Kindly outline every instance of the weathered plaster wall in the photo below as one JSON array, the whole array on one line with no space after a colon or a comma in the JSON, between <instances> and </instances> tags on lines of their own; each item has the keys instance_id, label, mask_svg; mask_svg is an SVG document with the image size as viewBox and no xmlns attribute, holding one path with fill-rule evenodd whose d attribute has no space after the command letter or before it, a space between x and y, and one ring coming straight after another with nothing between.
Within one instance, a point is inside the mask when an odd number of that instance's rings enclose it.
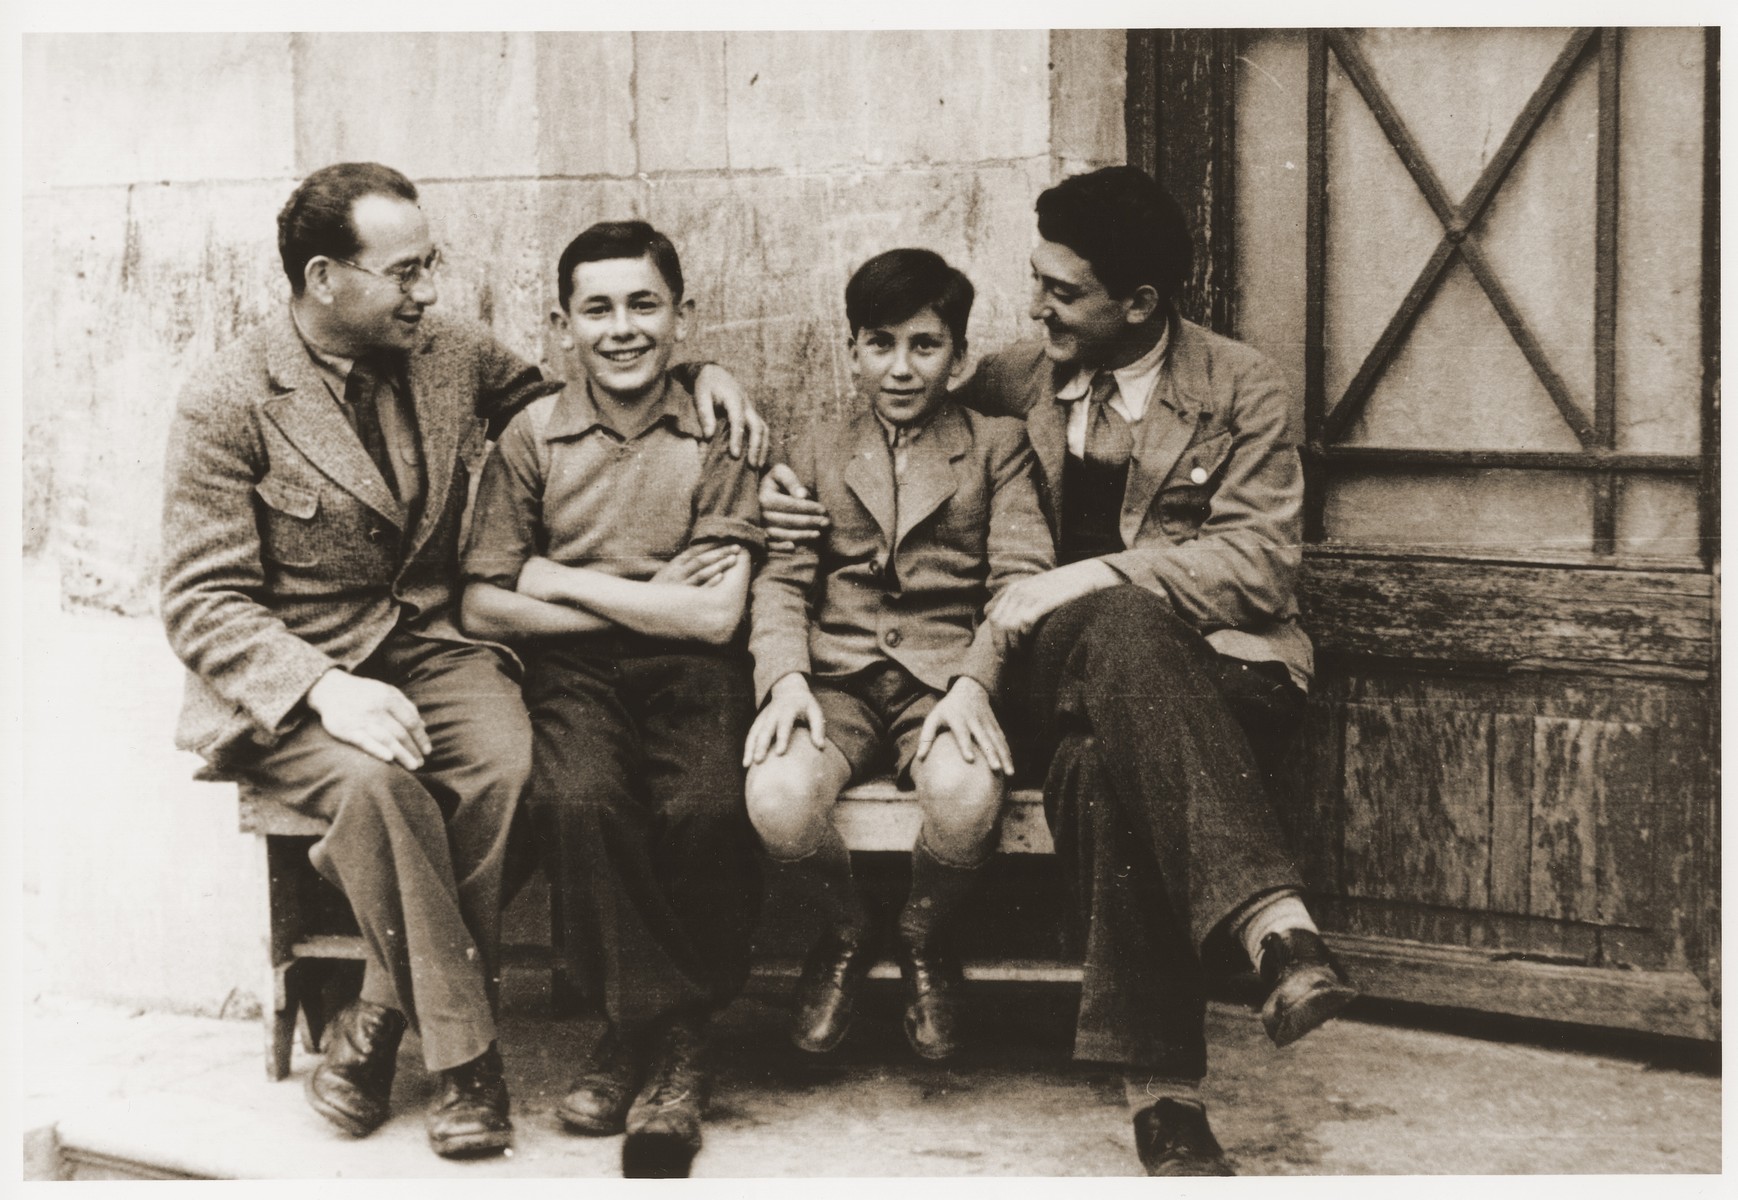
<instances>
[{"instance_id":1,"label":"weathered plaster wall","mask_svg":"<svg viewBox=\"0 0 1738 1200\"><path fill-rule=\"evenodd\" d=\"M416 178L449 258L440 304L491 324L510 345L543 361L554 261L565 240L591 221L637 214L668 230L681 248L703 325L693 351L728 364L784 433L844 403L842 288L851 268L894 244L930 245L966 269L980 289L970 336L983 349L1022 334L1032 199L1057 175L1123 159L1124 40L1121 31L782 33L33 36L25 41L25 544L39 584L28 620L54 629L27 676L33 725L26 888L36 987L208 1009L255 983L260 884L249 841L235 834L226 790L188 782L193 760L167 749L180 680L153 620L162 452L175 396L197 364L259 319L288 293L276 257L273 217L300 175L334 160L376 158ZM52 613L54 603L125 616Z\"/></svg>"}]
</instances>

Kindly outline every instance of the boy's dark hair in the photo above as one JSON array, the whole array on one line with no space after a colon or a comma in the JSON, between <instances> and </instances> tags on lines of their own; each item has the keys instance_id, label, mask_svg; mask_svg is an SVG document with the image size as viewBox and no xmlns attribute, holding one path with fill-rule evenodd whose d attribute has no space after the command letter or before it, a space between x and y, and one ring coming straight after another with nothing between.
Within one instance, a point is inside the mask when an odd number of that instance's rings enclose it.
<instances>
[{"instance_id":1,"label":"boy's dark hair","mask_svg":"<svg viewBox=\"0 0 1738 1200\"><path fill-rule=\"evenodd\" d=\"M599 222L586 229L572 240L563 251L558 262L558 299L563 312L568 310L574 286L573 277L575 269L582 263L618 259L650 258L672 291L672 299L679 303L684 295L684 281L678 254L670 239L644 220Z\"/></svg>"},{"instance_id":2,"label":"boy's dark hair","mask_svg":"<svg viewBox=\"0 0 1738 1200\"><path fill-rule=\"evenodd\" d=\"M295 296L304 293L306 264L316 255L351 260L361 248L352 219L354 203L366 195L379 194L396 197L414 203L419 199L416 187L402 173L375 162L333 164L313 172L298 185L278 215L278 242L281 260Z\"/></svg>"},{"instance_id":3,"label":"boy's dark hair","mask_svg":"<svg viewBox=\"0 0 1738 1200\"><path fill-rule=\"evenodd\" d=\"M1066 178L1040 195L1036 203L1038 230L1044 240L1064 245L1089 263L1095 275L1114 299L1125 299L1144 283L1152 285L1165 309L1190 275L1192 248L1186 217L1171 195L1141 169L1124 164Z\"/></svg>"},{"instance_id":4,"label":"boy's dark hair","mask_svg":"<svg viewBox=\"0 0 1738 1200\"><path fill-rule=\"evenodd\" d=\"M967 346L966 330L976 290L964 274L947 263L940 255L927 249L903 248L881 253L861 265L848 282L845 295L847 317L853 338L864 327L883 327L901 323L926 308L933 308L951 333L956 352L963 353Z\"/></svg>"}]
</instances>

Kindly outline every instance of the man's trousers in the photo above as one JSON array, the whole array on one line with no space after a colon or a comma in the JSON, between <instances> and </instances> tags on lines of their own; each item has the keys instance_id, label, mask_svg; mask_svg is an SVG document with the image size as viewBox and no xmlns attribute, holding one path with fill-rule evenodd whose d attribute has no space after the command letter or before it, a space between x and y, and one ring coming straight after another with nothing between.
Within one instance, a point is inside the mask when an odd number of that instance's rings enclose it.
<instances>
[{"instance_id":1,"label":"man's trousers","mask_svg":"<svg viewBox=\"0 0 1738 1200\"><path fill-rule=\"evenodd\" d=\"M434 749L415 773L332 738L312 714L275 746L246 761L237 776L264 798L331 820L329 831L310 851L310 862L348 898L368 950L362 998L401 1011L421 1038L426 1066L432 1071L458 1066L482 1054L496 1037L491 998L499 965L501 881L507 834L531 762L531 733L518 686L502 656L491 648L394 633L354 673L398 686L418 709Z\"/></svg>"},{"instance_id":2,"label":"man's trousers","mask_svg":"<svg viewBox=\"0 0 1738 1200\"><path fill-rule=\"evenodd\" d=\"M624 637L582 638L540 643L529 667L525 692L534 727L533 772L526 792L527 824L558 898L565 954L580 994L628 1037L675 1015L696 1016L725 1006L746 982L751 938L761 896L757 844L745 810L741 756L754 709L748 659L739 649L709 651L686 644Z\"/></svg>"},{"instance_id":3,"label":"man's trousers","mask_svg":"<svg viewBox=\"0 0 1738 1200\"><path fill-rule=\"evenodd\" d=\"M1049 765L1043 793L1053 838L1086 925L1082 995L1073 1054L1080 1059L1121 1063L1183 1080L1205 1074L1203 943L1246 902L1267 892L1302 886L1262 779L1301 719L1304 697L1279 663L1247 663L1221 656L1160 597L1128 584L1079 598L1048 616L1036 630L1023 682L1034 749Z\"/></svg>"}]
</instances>

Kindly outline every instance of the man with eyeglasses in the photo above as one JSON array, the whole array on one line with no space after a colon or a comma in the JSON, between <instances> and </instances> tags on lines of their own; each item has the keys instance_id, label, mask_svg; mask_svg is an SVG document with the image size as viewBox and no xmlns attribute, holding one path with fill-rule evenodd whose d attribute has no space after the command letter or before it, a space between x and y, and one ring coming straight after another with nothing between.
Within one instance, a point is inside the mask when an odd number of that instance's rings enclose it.
<instances>
[{"instance_id":1,"label":"man with eyeglasses","mask_svg":"<svg viewBox=\"0 0 1738 1200\"><path fill-rule=\"evenodd\" d=\"M360 1138L386 1121L399 1041L407 1028L419 1033L425 1065L440 1081L426 1124L432 1149L449 1158L496 1153L512 1144L495 1020L502 876L509 827L530 762L530 731L511 651L463 636L454 620L459 526L486 437L528 402L560 388L482 329L436 317L438 256L412 182L380 164L342 163L315 172L296 188L278 218L280 255L293 292L287 306L196 374L177 405L167 461L161 610L171 644L190 671L176 741L207 759L206 778L234 779L257 795L330 820L329 832L310 849L310 862L349 899L368 949L361 995L329 1027L327 1054L306 1081L309 1104L345 1132ZM701 426L711 435L715 399L731 418L733 450L746 434L751 460L764 455L764 428L727 375L712 366L679 378L696 393Z\"/></svg>"}]
</instances>

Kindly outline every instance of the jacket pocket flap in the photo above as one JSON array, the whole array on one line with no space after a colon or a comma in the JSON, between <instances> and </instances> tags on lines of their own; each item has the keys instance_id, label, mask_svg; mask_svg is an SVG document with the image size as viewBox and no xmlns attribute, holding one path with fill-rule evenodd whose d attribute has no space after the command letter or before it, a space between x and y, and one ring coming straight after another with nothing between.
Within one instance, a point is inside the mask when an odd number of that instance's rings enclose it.
<instances>
[{"instance_id":1,"label":"jacket pocket flap","mask_svg":"<svg viewBox=\"0 0 1738 1200\"><path fill-rule=\"evenodd\" d=\"M1168 478L1170 485L1203 485L1214 476L1229 456L1232 438L1230 431L1225 431L1189 446L1177 461Z\"/></svg>"},{"instance_id":2,"label":"jacket pocket flap","mask_svg":"<svg viewBox=\"0 0 1738 1200\"><path fill-rule=\"evenodd\" d=\"M318 510L319 494L317 490L288 482L273 475L268 475L255 485L255 491L268 506L287 515L305 520L313 518Z\"/></svg>"}]
</instances>

